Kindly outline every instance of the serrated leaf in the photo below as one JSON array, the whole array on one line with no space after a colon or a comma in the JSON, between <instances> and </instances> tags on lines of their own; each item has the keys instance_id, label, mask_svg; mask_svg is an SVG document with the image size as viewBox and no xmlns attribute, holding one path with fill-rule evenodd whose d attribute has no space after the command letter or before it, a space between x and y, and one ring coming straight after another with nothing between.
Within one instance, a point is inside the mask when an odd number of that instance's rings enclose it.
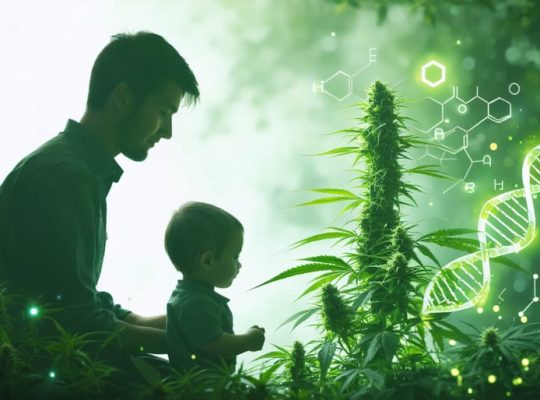
<instances>
[{"instance_id":1,"label":"serrated leaf","mask_svg":"<svg viewBox=\"0 0 540 400\"><path fill-rule=\"evenodd\" d=\"M380 333L381 337L381 343L383 351L388 359L392 359L398 348L399 340L397 336L394 332L387 330Z\"/></svg>"},{"instance_id":2,"label":"serrated leaf","mask_svg":"<svg viewBox=\"0 0 540 400\"><path fill-rule=\"evenodd\" d=\"M515 262L506 257L502 256L499 257L491 259L492 262L496 263L512 268L521 272L529 273L529 271L521 266Z\"/></svg>"},{"instance_id":3,"label":"serrated leaf","mask_svg":"<svg viewBox=\"0 0 540 400\"><path fill-rule=\"evenodd\" d=\"M350 270L351 266L346 262L340 258L335 256L329 255L319 255L321 256L316 256L304 258L300 259L303 261L311 261L319 263L323 263L336 266L337 267L341 267L341 269Z\"/></svg>"},{"instance_id":4,"label":"serrated leaf","mask_svg":"<svg viewBox=\"0 0 540 400\"><path fill-rule=\"evenodd\" d=\"M369 292L364 292L359 294L356 298L351 306L351 310L354 312L360 307L361 307L368 301L371 296L372 291L367 291Z\"/></svg>"},{"instance_id":5,"label":"serrated leaf","mask_svg":"<svg viewBox=\"0 0 540 400\"><path fill-rule=\"evenodd\" d=\"M427 246L422 245L417 243L416 246L417 249L425 256L429 258L433 261L440 267L441 267L441 265L436 257Z\"/></svg>"},{"instance_id":6,"label":"serrated leaf","mask_svg":"<svg viewBox=\"0 0 540 400\"><path fill-rule=\"evenodd\" d=\"M379 389L383 387L384 385L384 376L378 372L373 370L369 368L363 368L361 371L366 377L371 385L376 388Z\"/></svg>"},{"instance_id":7,"label":"serrated leaf","mask_svg":"<svg viewBox=\"0 0 540 400\"><path fill-rule=\"evenodd\" d=\"M347 197L353 199L357 199L358 197L357 195L349 191L344 189L326 188L319 188L315 189L310 189L309 191L317 193L332 194L340 196Z\"/></svg>"},{"instance_id":8,"label":"serrated leaf","mask_svg":"<svg viewBox=\"0 0 540 400\"><path fill-rule=\"evenodd\" d=\"M364 366L368 364L376 355L381 348L381 338L380 333L373 336L369 344L363 363Z\"/></svg>"},{"instance_id":9,"label":"serrated leaf","mask_svg":"<svg viewBox=\"0 0 540 400\"><path fill-rule=\"evenodd\" d=\"M294 249L303 245L314 242L338 238L345 238L349 236L347 233L341 232L327 232L325 233L319 234L308 237L297 242L293 243L291 249Z\"/></svg>"},{"instance_id":10,"label":"serrated leaf","mask_svg":"<svg viewBox=\"0 0 540 400\"><path fill-rule=\"evenodd\" d=\"M281 280L292 277L308 273L324 271L330 271L343 270L343 268L339 268L334 265L325 263L311 263L295 267L289 269L260 284L250 289L251 290L255 289L262 286Z\"/></svg>"},{"instance_id":11,"label":"serrated leaf","mask_svg":"<svg viewBox=\"0 0 540 400\"><path fill-rule=\"evenodd\" d=\"M315 205L326 204L344 201L351 201L351 197L335 196L327 196L329 197L325 197L298 204L293 207L299 207Z\"/></svg>"},{"instance_id":12,"label":"serrated leaf","mask_svg":"<svg viewBox=\"0 0 540 400\"><path fill-rule=\"evenodd\" d=\"M319 365L320 367L320 380L322 383L325 379L333 358L335 353L336 348L336 344L333 342L325 342L322 346L318 354Z\"/></svg>"},{"instance_id":13,"label":"serrated leaf","mask_svg":"<svg viewBox=\"0 0 540 400\"><path fill-rule=\"evenodd\" d=\"M353 153L354 153L360 150L358 146L344 146L346 147L342 147L336 148L322 153L318 153L314 155L316 156L335 155L343 155Z\"/></svg>"}]
</instances>

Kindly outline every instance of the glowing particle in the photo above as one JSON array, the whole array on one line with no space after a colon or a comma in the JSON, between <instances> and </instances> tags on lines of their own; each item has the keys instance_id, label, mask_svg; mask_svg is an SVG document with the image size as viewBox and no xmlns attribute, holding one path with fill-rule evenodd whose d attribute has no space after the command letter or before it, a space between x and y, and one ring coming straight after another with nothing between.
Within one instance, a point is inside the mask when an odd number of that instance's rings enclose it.
<instances>
[{"instance_id":1,"label":"glowing particle","mask_svg":"<svg viewBox=\"0 0 540 400\"><path fill-rule=\"evenodd\" d=\"M523 383L523 379L521 377L517 377L512 380L513 385L516 386L521 385Z\"/></svg>"},{"instance_id":2,"label":"glowing particle","mask_svg":"<svg viewBox=\"0 0 540 400\"><path fill-rule=\"evenodd\" d=\"M511 141L513 140L513 137L512 136L508 136L508 140Z\"/></svg>"},{"instance_id":3,"label":"glowing particle","mask_svg":"<svg viewBox=\"0 0 540 400\"><path fill-rule=\"evenodd\" d=\"M524 324L528 322L528 317L524 315L524 317L523 315L520 319L520 321Z\"/></svg>"},{"instance_id":4,"label":"glowing particle","mask_svg":"<svg viewBox=\"0 0 540 400\"><path fill-rule=\"evenodd\" d=\"M498 146L497 143L493 142L490 145L490 149L493 151L497 150Z\"/></svg>"},{"instance_id":5,"label":"glowing particle","mask_svg":"<svg viewBox=\"0 0 540 400\"><path fill-rule=\"evenodd\" d=\"M50 371L49 373L49 377L52 379L53 379L57 376L56 375L55 371Z\"/></svg>"},{"instance_id":6,"label":"glowing particle","mask_svg":"<svg viewBox=\"0 0 540 400\"><path fill-rule=\"evenodd\" d=\"M518 316L521 317L525 316L524 315L524 314L521 310L519 313L518 311Z\"/></svg>"},{"instance_id":7,"label":"glowing particle","mask_svg":"<svg viewBox=\"0 0 540 400\"><path fill-rule=\"evenodd\" d=\"M497 377L495 375L491 374L492 375L489 375L487 379L488 383L493 384L497 381Z\"/></svg>"},{"instance_id":8,"label":"glowing particle","mask_svg":"<svg viewBox=\"0 0 540 400\"><path fill-rule=\"evenodd\" d=\"M142 346L140 346L139 350L142 352L144 352L144 347Z\"/></svg>"},{"instance_id":9,"label":"glowing particle","mask_svg":"<svg viewBox=\"0 0 540 400\"><path fill-rule=\"evenodd\" d=\"M533 279L537 280L539 277L539 275L535 273L534 275L533 273Z\"/></svg>"},{"instance_id":10,"label":"glowing particle","mask_svg":"<svg viewBox=\"0 0 540 400\"><path fill-rule=\"evenodd\" d=\"M502 320L502 316L500 314L498 317L499 320Z\"/></svg>"},{"instance_id":11,"label":"glowing particle","mask_svg":"<svg viewBox=\"0 0 540 400\"><path fill-rule=\"evenodd\" d=\"M461 40L458 39L456 42L457 45L461 45L462 41L461 43Z\"/></svg>"},{"instance_id":12,"label":"glowing particle","mask_svg":"<svg viewBox=\"0 0 540 400\"><path fill-rule=\"evenodd\" d=\"M493 307L493 311L497 313L498 312L500 311L500 306L498 305L494 305Z\"/></svg>"},{"instance_id":13,"label":"glowing particle","mask_svg":"<svg viewBox=\"0 0 540 400\"><path fill-rule=\"evenodd\" d=\"M434 203L431 201L427 204L431 207L433 207Z\"/></svg>"},{"instance_id":14,"label":"glowing particle","mask_svg":"<svg viewBox=\"0 0 540 400\"><path fill-rule=\"evenodd\" d=\"M512 392L508 391L504 394L508 397L511 397L511 393Z\"/></svg>"},{"instance_id":15,"label":"glowing particle","mask_svg":"<svg viewBox=\"0 0 540 400\"><path fill-rule=\"evenodd\" d=\"M33 306L31 307L30 307L28 311L30 315L30 316L34 317L38 315L39 313L39 309L37 307Z\"/></svg>"},{"instance_id":16,"label":"glowing particle","mask_svg":"<svg viewBox=\"0 0 540 400\"><path fill-rule=\"evenodd\" d=\"M335 32L331 32L331 36L334 37L336 36L336 33Z\"/></svg>"},{"instance_id":17,"label":"glowing particle","mask_svg":"<svg viewBox=\"0 0 540 400\"><path fill-rule=\"evenodd\" d=\"M450 371L451 375L455 377L459 376L460 374L459 370L456 368L452 368Z\"/></svg>"},{"instance_id":18,"label":"glowing particle","mask_svg":"<svg viewBox=\"0 0 540 400\"><path fill-rule=\"evenodd\" d=\"M191 354L191 359L194 360L197 358L195 354Z\"/></svg>"},{"instance_id":19,"label":"glowing particle","mask_svg":"<svg viewBox=\"0 0 540 400\"><path fill-rule=\"evenodd\" d=\"M481 314L485 311L484 310L482 307L478 307L477 309L477 313L480 314Z\"/></svg>"},{"instance_id":20,"label":"glowing particle","mask_svg":"<svg viewBox=\"0 0 540 400\"><path fill-rule=\"evenodd\" d=\"M467 392L469 393L467 394L473 394L473 389L472 388L468 388Z\"/></svg>"},{"instance_id":21,"label":"glowing particle","mask_svg":"<svg viewBox=\"0 0 540 400\"><path fill-rule=\"evenodd\" d=\"M454 339L450 339L449 342L449 343L451 346L455 346L457 343Z\"/></svg>"},{"instance_id":22,"label":"glowing particle","mask_svg":"<svg viewBox=\"0 0 540 400\"><path fill-rule=\"evenodd\" d=\"M521 361L522 366L527 367L529 366L530 362L528 358L523 358Z\"/></svg>"}]
</instances>

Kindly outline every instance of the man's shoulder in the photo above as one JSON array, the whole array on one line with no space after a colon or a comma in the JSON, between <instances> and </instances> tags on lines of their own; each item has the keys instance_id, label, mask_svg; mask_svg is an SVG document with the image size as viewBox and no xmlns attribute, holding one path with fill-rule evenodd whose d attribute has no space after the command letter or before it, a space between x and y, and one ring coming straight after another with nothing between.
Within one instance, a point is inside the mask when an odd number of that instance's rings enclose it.
<instances>
[{"instance_id":1,"label":"man's shoulder","mask_svg":"<svg viewBox=\"0 0 540 400\"><path fill-rule=\"evenodd\" d=\"M10 181L14 184L22 184L39 181L42 184L48 180L56 182L63 182L67 184L87 182L97 179L97 177L82 159L78 157L71 144L60 135L57 135L46 142L19 161L10 173L5 181Z\"/></svg>"}]
</instances>

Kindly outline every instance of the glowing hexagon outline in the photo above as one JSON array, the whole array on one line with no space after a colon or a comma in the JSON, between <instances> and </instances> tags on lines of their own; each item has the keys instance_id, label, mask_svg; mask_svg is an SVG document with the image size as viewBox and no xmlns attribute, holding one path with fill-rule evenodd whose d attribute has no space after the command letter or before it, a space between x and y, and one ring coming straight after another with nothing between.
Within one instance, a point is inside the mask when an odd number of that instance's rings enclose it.
<instances>
[{"instance_id":1,"label":"glowing hexagon outline","mask_svg":"<svg viewBox=\"0 0 540 400\"><path fill-rule=\"evenodd\" d=\"M434 88L438 86L446 80L446 67L442 64L434 60L432 60L422 66L421 71L421 80L429 86ZM441 77L439 80L435 81L430 81L426 76L426 72L429 67L433 66L437 67L440 71L441 73Z\"/></svg>"},{"instance_id":2,"label":"glowing hexagon outline","mask_svg":"<svg viewBox=\"0 0 540 400\"><path fill-rule=\"evenodd\" d=\"M488 114L488 118L492 121L497 123L501 123L511 118L512 116L512 106L510 102L509 102L505 99L501 97L499 97L495 99L488 102L488 106L487 110ZM509 109L508 107L509 112L508 114L500 118L493 117L490 113L490 105L495 102L499 100L506 103L509 107Z\"/></svg>"}]
</instances>

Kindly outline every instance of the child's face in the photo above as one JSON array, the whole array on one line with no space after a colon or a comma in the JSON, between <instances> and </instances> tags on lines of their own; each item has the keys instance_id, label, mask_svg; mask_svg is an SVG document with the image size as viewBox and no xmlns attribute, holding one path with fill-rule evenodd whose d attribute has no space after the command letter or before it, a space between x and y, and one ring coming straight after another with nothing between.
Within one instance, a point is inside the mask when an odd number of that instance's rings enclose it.
<instances>
[{"instance_id":1,"label":"child's face","mask_svg":"<svg viewBox=\"0 0 540 400\"><path fill-rule=\"evenodd\" d=\"M241 264L239 260L239 256L243 245L243 231L235 231L228 239L222 252L221 257L216 257L212 272L212 279L215 287L226 288L230 286L237 275L241 267Z\"/></svg>"}]
</instances>

